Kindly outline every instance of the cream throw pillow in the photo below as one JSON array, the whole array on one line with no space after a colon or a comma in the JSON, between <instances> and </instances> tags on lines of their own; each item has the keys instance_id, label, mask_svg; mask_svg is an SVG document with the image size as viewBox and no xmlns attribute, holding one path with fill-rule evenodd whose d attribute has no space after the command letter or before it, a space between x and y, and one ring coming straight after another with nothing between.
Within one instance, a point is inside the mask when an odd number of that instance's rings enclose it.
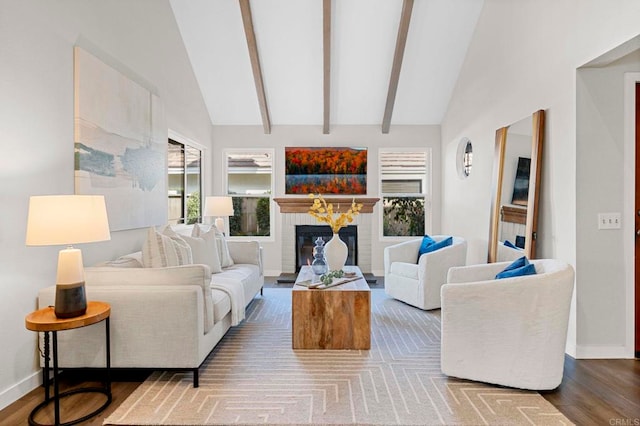
<instances>
[{"instance_id":1,"label":"cream throw pillow","mask_svg":"<svg viewBox=\"0 0 640 426\"><path fill-rule=\"evenodd\" d=\"M225 237L215 226L211 226L210 230L205 232L198 224L195 224L192 231L192 236L205 239L211 241L215 241L220 262L222 268L234 265L233 259L231 258Z\"/></svg>"},{"instance_id":2,"label":"cream throw pillow","mask_svg":"<svg viewBox=\"0 0 640 426\"><path fill-rule=\"evenodd\" d=\"M211 273L218 273L222 272L221 265L216 242L214 239L209 239L186 236L181 236L189 245L192 251L193 258L193 262L197 264L204 264L209 266Z\"/></svg>"},{"instance_id":3,"label":"cream throw pillow","mask_svg":"<svg viewBox=\"0 0 640 426\"><path fill-rule=\"evenodd\" d=\"M152 227L148 229L147 237L142 248L142 262L144 267L149 268L176 266L184 265L193 263L192 254L189 244L172 231L170 227L165 228L165 232L161 233ZM167 229L169 233L175 236L166 235Z\"/></svg>"}]
</instances>

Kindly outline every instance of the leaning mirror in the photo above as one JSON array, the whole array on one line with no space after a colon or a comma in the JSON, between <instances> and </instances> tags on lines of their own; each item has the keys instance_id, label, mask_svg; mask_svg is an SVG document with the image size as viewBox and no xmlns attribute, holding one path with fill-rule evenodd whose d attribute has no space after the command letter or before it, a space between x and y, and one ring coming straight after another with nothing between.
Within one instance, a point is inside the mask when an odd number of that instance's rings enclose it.
<instances>
[{"instance_id":1,"label":"leaning mirror","mask_svg":"<svg viewBox=\"0 0 640 426\"><path fill-rule=\"evenodd\" d=\"M544 127L544 110L538 110L531 116L496 131L495 153L493 175L493 185L488 257L488 262L507 261L525 255L531 259L535 258L537 232L538 206Z\"/></svg>"}]
</instances>

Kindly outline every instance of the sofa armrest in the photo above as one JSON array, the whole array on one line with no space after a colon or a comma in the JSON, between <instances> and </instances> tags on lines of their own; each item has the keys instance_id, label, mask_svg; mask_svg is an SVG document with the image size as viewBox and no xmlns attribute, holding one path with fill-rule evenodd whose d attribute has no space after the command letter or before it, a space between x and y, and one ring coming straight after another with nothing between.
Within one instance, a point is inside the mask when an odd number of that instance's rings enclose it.
<instances>
[{"instance_id":1,"label":"sofa armrest","mask_svg":"<svg viewBox=\"0 0 640 426\"><path fill-rule=\"evenodd\" d=\"M192 368L199 365L198 354L202 352L202 337L205 333L203 326L203 307L204 301L200 287L192 285L128 285L86 285L87 299L108 302L111 307L110 323L112 367L117 368ZM104 323L67 331L58 334L60 366L72 368L86 367L99 368L104 367L105 354ZM53 305L55 297L55 286L40 289L38 302L40 307Z\"/></svg>"},{"instance_id":2,"label":"sofa armrest","mask_svg":"<svg viewBox=\"0 0 640 426\"><path fill-rule=\"evenodd\" d=\"M263 270L261 248L257 241L227 241L229 252L234 263L245 264L251 264L259 266L261 275L263 275Z\"/></svg>"},{"instance_id":3,"label":"sofa armrest","mask_svg":"<svg viewBox=\"0 0 640 426\"><path fill-rule=\"evenodd\" d=\"M210 287L211 275L209 266L200 264L187 265L158 268L129 268L107 267L85 267L85 282L87 290L99 287L144 286L154 287L165 286L196 286L200 289L204 303L203 310L203 324L205 332L209 331L214 325L214 319L213 304ZM156 289L147 289L149 293Z\"/></svg>"}]
</instances>

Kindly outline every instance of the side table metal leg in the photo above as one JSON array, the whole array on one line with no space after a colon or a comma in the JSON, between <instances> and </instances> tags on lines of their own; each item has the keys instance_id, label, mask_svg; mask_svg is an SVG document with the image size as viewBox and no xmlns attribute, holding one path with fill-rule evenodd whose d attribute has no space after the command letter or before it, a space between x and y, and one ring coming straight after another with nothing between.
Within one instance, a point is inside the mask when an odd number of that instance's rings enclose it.
<instances>
[{"instance_id":1,"label":"side table metal leg","mask_svg":"<svg viewBox=\"0 0 640 426\"><path fill-rule=\"evenodd\" d=\"M58 366L58 362L57 331L53 331L53 370L54 392L54 398L55 426L60 425L60 408L59 389Z\"/></svg>"},{"instance_id":2,"label":"side table metal leg","mask_svg":"<svg viewBox=\"0 0 640 426\"><path fill-rule=\"evenodd\" d=\"M49 355L50 351L49 342L50 337L48 331L44 331L44 351L43 358L44 356L43 379L43 384L45 392L45 401L49 401L50 396L49 389L50 385L49 376L50 372L49 371L49 365L50 359Z\"/></svg>"},{"instance_id":3,"label":"side table metal leg","mask_svg":"<svg viewBox=\"0 0 640 426\"><path fill-rule=\"evenodd\" d=\"M110 399L111 397L111 380L110 373L111 367L110 344L110 319L108 316L105 321L106 337L106 388Z\"/></svg>"}]
</instances>

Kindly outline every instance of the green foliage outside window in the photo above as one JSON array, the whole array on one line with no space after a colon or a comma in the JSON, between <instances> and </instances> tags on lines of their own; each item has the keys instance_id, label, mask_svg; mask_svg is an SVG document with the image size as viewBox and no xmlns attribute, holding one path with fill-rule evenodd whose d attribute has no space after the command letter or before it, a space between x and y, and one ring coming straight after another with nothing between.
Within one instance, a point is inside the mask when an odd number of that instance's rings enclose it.
<instances>
[{"instance_id":1,"label":"green foliage outside window","mask_svg":"<svg viewBox=\"0 0 640 426\"><path fill-rule=\"evenodd\" d=\"M232 199L234 211L234 216L230 217L230 236L270 236L270 197L253 197L233 196Z\"/></svg>"},{"instance_id":2,"label":"green foliage outside window","mask_svg":"<svg viewBox=\"0 0 640 426\"><path fill-rule=\"evenodd\" d=\"M234 236L241 235L241 221L243 210L243 202L242 198L234 197L233 196L232 201L234 212L234 216L229 217L230 236Z\"/></svg>"},{"instance_id":3,"label":"green foliage outside window","mask_svg":"<svg viewBox=\"0 0 640 426\"><path fill-rule=\"evenodd\" d=\"M187 217L186 224L192 224L197 223L200 219L201 215L200 214L200 194L197 190L189 196L187 200Z\"/></svg>"},{"instance_id":4,"label":"green foliage outside window","mask_svg":"<svg viewBox=\"0 0 640 426\"><path fill-rule=\"evenodd\" d=\"M385 198L384 203L383 228L384 236L420 236L424 235L425 229L425 217L424 198L402 197L395 198Z\"/></svg>"},{"instance_id":5,"label":"green foliage outside window","mask_svg":"<svg viewBox=\"0 0 640 426\"><path fill-rule=\"evenodd\" d=\"M270 236L270 207L269 198L259 198L256 209L257 223L257 234L263 236Z\"/></svg>"}]
</instances>

